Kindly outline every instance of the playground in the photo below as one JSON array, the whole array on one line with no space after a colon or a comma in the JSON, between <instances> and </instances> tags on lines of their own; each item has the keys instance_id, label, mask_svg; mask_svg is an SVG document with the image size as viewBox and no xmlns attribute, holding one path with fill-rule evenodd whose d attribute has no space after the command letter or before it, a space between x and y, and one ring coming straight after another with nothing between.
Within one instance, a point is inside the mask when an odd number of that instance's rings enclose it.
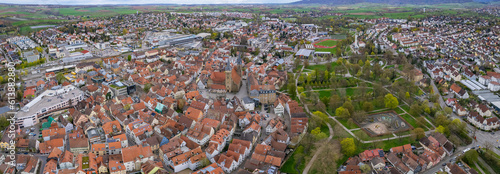
<instances>
[{"instance_id":1,"label":"playground","mask_svg":"<svg viewBox=\"0 0 500 174\"><path fill-rule=\"evenodd\" d=\"M380 136L395 133L407 131L414 128L405 120L401 117L394 111L388 111L386 112L382 112L369 115L367 117L364 121L355 123L364 130L368 135L372 136Z\"/></svg>"}]
</instances>

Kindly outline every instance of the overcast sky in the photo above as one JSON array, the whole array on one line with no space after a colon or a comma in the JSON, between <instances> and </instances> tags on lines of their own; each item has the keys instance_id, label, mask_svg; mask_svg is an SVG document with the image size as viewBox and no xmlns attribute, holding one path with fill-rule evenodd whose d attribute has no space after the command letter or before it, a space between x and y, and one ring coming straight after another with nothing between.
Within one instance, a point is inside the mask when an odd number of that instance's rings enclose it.
<instances>
[{"instance_id":1,"label":"overcast sky","mask_svg":"<svg viewBox=\"0 0 500 174\"><path fill-rule=\"evenodd\" d=\"M142 0L4 0L0 3L26 4L49 4L72 5L88 5L111 4L227 4L260 3L284 3L293 2L299 0L146 0L148 1Z\"/></svg>"}]
</instances>

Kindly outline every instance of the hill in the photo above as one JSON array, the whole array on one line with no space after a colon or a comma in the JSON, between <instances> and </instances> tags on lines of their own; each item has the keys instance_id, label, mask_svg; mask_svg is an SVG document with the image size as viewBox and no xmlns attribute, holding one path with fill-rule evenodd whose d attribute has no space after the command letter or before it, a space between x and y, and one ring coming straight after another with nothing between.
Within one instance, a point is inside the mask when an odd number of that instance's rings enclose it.
<instances>
[{"instance_id":1,"label":"hill","mask_svg":"<svg viewBox=\"0 0 500 174\"><path fill-rule=\"evenodd\" d=\"M321 4L340 5L344 5L362 3L381 3L393 5L410 4L416 4L420 5L427 4L433 4L454 3L461 3L474 2L474 0L414 0L410 1L406 0L302 0L300 1L295 2L292 4Z\"/></svg>"}]
</instances>

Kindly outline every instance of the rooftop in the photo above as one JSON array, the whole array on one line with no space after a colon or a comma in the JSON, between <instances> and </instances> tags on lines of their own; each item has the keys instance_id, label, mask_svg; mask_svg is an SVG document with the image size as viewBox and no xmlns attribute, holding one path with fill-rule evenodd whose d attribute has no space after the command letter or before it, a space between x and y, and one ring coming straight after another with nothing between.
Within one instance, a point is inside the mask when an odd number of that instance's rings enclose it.
<instances>
[{"instance_id":1,"label":"rooftop","mask_svg":"<svg viewBox=\"0 0 500 174\"><path fill-rule=\"evenodd\" d=\"M49 90L44 91L41 95L38 96L25 106L16 114L16 118L21 118L35 115L36 113L41 111L45 109L46 111L50 107L58 104L68 100L75 97L83 95L83 91L82 91L78 88L72 85L67 85L69 86L63 86L63 87L59 89Z\"/></svg>"}]
</instances>

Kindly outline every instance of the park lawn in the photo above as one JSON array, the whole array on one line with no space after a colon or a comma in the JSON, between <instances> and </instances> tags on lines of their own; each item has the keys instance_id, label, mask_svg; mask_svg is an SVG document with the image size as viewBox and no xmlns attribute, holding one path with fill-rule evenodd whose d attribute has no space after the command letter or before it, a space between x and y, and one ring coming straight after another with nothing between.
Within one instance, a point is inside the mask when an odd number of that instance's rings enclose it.
<instances>
[{"instance_id":1,"label":"park lawn","mask_svg":"<svg viewBox=\"0 0 500 174\"><path fill-rule=\"evenodd\" d=\"M320 64L316 65L310 65L304 68L307 69L314 70L323 71L327 70L326 65L327 64ZM339 65L335 62L331 62L331 67L333 68Z\"/></svg>"},{"instance_id":2,"label":"park lawn","mask_svg":"<svg viewBox=\"0 0 500 174\"><path fill-rule=\"evenodd\" d=\"M410 107L408 105L404 104L399 106L401 106L401 108L404 108L402 109L409 113Z\"/></svg>"},{"instance_id":3,"label":"park lawn","mask_svg":"<svg viewBox=\"0 0 500 174\"><path fill-rule=\"evenodd\" d=\"M433 127L429 122L425 121L426 128L427 126L429 129L433 129ZM432 120L430 120L426 117L430 122Z\"/></svg>"},{"instance_id":4,"label":"park lawn","mask_svg":"<svg viewBox=\"0 0 500 174\"><path fill-rule=\"evenodd\" d=\"M319 95L319 97L328 97L332 96L332 94L333 90L320 90L322 91L318 91ZM348 88L344 89L346 90L346 95L348 96L352 96L356 93L357 94L358 89L355 87L351 87L353 88ZM367 94L368 92L372 92L374 90L370 88L369 88L367 89L366 90ZM335 94L340 94L339 89L338 89L334 91L337 93Z\"/></svg>"},{"instance_id":5,"label":"park lawn","mask_svg":"<svg viewBox=\"0 0 500 174\"><path fill-rule=\"evenodd\" d=\"M331 92L333 90L320 90L322 91L318 91L320 99L322 97L330 97L332 95Z\"/></svg>"},{"instance_id":6,"label":"park lawn","mask_svg":"<svg viewBox=\"0 0 500 174\"><path fill-rule=\"evenodd\" d=\"M325 133L327 136L330 136L330 132L328 126L325 124L320 128L321 132Z\"/></svg>"},{"instance_id":7,"label":"park lawn","mask_svg":"<svg viewBox=\"0 0 500 174\"><path fill-rule=\"evenodd\" d=\"M305 158L301 162L298 166L298 169L301 173L305 168L306 163L307 165L308 160L305 159L306 157L315 154L313 153L303 154L303 153L303 151L294 151L294 152L290 158L286 161L280 169L281 172L293 174L298 174L296 170L294 168L296 165L295 155L300 154L302 154L304 155ZM312 147L309 151L310 152L314 152L315 148L316 147Z\"/></svg>"},{"instance_id":8,"label":"park lawn","mask_svg":"<svg viewBox=\"0 0 500 174\"><path fill-rule=\"evenodd\" d=\"M402 108L397 107L394 111L399 114L405 113L404 110L400 109Z\"/></svg>"},{"instance_id":9,"label":"park lawn","mask_svg":"<svg viewBox=\"0 0 500 174\"><path fill-rule=\"evenodd\" d=\"M495 156L499 161L500 159L500 155L499 155L492 151L487 149L481 149L485 151L485 153L489 153L494 155L492 156Z\"/></svg>"},{"instance_id":10,"label":"park lawn","mask_svg":"<svg viewBox=\"0 0 500 174\"><path fill-rule=\"evenodd\" d=\"M411 133L410 131L406 131L404 132L394 133L398 136L400 136L412 134Z\"/></svg>"},{"instance_id":11,"label":"park lawn","mask_svg":"<svg viewBox=\"0 0 500 174\"><path fill-rule=\"evenodd\" d=\"M412 128L416 128L419 127L416 120L411 117L411 116L407 114L402 114L404 115L399 115L404 119L412 126L414 127Z\"/></svg>"},{"instance_id":12,"label":"park lawn","mask_svg":"<svg viewBox=\"0 0 500 174\"><path fill-rule=\"evenodd\" d=\"M356 93L360 93L356 91L360 90L359 89L355 87L356 88L346 88L346 95L348 96L352 96ZM373 91L373 89L369 88L367 89L366 90L367 94L368 93Z\"/></svg>"},{"instance_id":13,"label":"park lawn","mask_svg":"<svg viewBox=\"0 0 500 174\"><path fill-rule=\"evenodd\" d=\"M478 166L477 166L473 163L469 164L468 163L469 167L470 167L477 171L479 174L480 170L478 168Z\"/></svg>"},{"instance_id":14,"label":"park lawn","mask_svg":"<svg viewBox=\"0 0 500 174\"><path fill-rule=\"evenodd\" d=\"M348 120L346 119L337 118L338 121L348 129L351 129L360 128L359 126L354 123L351 124L353 125L349 125L348 122Z\"/></svg>"},{"instance_id":15,"label":"park lawn","mask_svg":"<svg viewBox=\"0 0 500 174\"><path fill-rule=\"evenodd\" d=\"M488 164L481 162L483 161L477 160L478 167L482 169L482 171L486 171L485 172L489 171L487 168ZM480 158L482 157L477 157ZM484 159L483 160L484 162Z\"/></svg>"},{"instance_id":16,"label":"park lawn","mask_svg":"<svg viewBox=\"0 0 500 174\"><path fill-rule=\"evenodd\" d=\"M298 174L296 170L294 168L296 164L295 155L300 152L294 152L290 158L286 161L280 169L281 172L292 174ZM301 151L300 153L302 153Z\"/></svg>"},{"instance_id":17,"label":"park lawn","mask_svg":"<svg viewBox=\"0 0 500 174\"><path fill-rule=\"evenodd\" d=\"M387 65L389 66L385 66L384 69L388 69L393 68L396 66L394 65Z\"/></svg>"},{"instance_id":18,"label":"park lawn","mask_svg":"<svg viewBox=\"0 0 500 174\"><path fill-rule=\"evenodd\" d=\"M379 107L375 106L373 110L367 113L370 114L377 113L381 112L390 111L393 109L383 107Z\"/></svg>"},{"instance_id":19,"label":"park lawn","mask_svg":"<svg viewBox=\"0 0 500 174\"><path fill-rule=\"evenodd\" d=\"M315 51L318 52L329 52L333 55L336 55L336 48L315 48Z\"/></svg>"},{"instance_id":20,"label":"park lawn","mask_svg":"<svg viewBox=\"0 0 500 174\"><path fill-rule=\"evenodd\" d=\"M321 46L325 46L329 47L337 45L337 41L333 40L327 40L323 41L315 44Z\"/></svg>"}]
</instances>

